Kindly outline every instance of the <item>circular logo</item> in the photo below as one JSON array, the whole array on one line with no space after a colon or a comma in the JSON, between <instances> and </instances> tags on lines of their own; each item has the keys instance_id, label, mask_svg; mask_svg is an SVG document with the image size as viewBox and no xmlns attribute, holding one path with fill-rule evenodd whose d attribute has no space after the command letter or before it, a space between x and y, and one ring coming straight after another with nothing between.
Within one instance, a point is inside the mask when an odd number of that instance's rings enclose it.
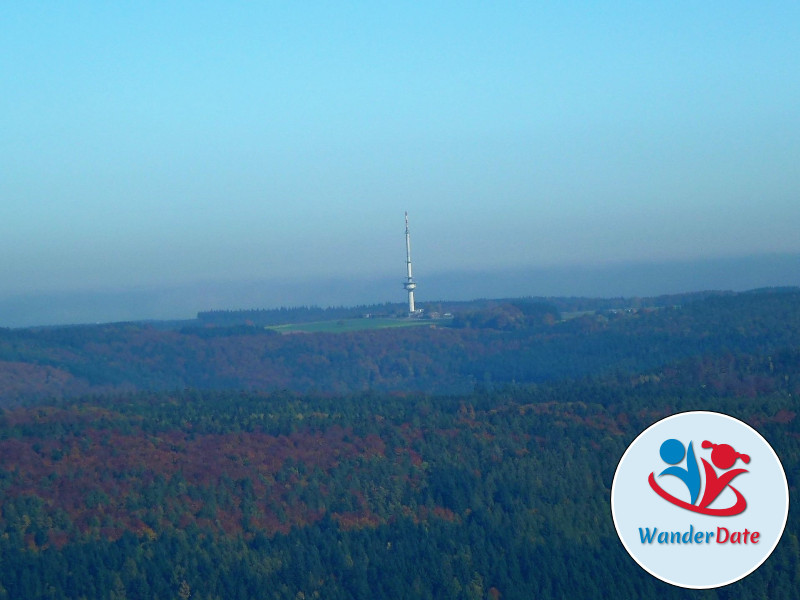
<instances>
[{"instance_id":1,"label":"circular logo","mask_svg":"<svg viewBox=\"0 0 800 600\"><path fill-rule=\"evenodd\" d=\"M789 502L787 479L777 455L761 435L743 422L724 414L698 411L676 414L651 425L632 442L620 460L612 483L611 506L615 528L625 549L643 569L665 582L685 588L706 589L730 584L750 574L766 560L778 543L787 521Z\"/></svg>"}]
</instances>

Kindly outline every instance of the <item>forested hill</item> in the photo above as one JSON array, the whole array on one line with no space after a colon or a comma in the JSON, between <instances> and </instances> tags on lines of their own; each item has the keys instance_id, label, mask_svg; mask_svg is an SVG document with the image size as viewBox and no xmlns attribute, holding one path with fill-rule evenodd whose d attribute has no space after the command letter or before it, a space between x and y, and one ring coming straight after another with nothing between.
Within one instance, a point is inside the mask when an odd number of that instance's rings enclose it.
<instances>
[{"instance_id":1,"label":"forested hill","mask_svg":"<svg viewBox=\"0 0 800 600\"><path fill-rule=\"evenodd\" d=\"M417 327L330 334L281 335L234 324L206 332L161 330L134 324L2 332L3 403L0 407L0 600L269 599L504 600L595 598L679 599L800 598L800 518L792 510L781 542L767 561L744 580L715 590L686 591L648 576L625 552L613 528L608 497L615 468L627 445L650 423L683 410L716 410L750 423L771 443L783 463L794 504L800 479L800 292L793 290L701 297L683 305L594 311L562 321L548 304L505 301L470 308L448 327Z\"/></svg>"},{"instance_id":2,"label":"forested hill","mask_svg":"<svg viewBox=\"0 0 800 600\"><path fill-rule=\"evenodd\" d=\"M769 354L800 346L800 291L793 289L719 295L698 295L681 305L638 302L638 307L616 310L606 308L612 303L586 300L572 306L606 306L598 310L583 310L579 316L568 315L553 304L512 301L490 303L479 309L456 313L451 326L436 325L350 332L281 335L261 327L241 325L164 330L144 324L118 324L0 331L0 402L7 405L28 399L140 390L201 389L286 390L340 394L369 390L424 391L428 393L464 393L478 386L494 387L508 383L539 383L612 373L639 374L680 359L710 355Z\"/></svg>"},{"instance_id":3,"label":"forested hill","mask_svg":"<svg viewBox=\"0 0 800 600\"><path fill-rule=\"evenodd\" d=\"M506 299L479 299L467 301L438 301L422 303L427 313L442 313L446 312L460 314L475 313L495 308L499 305L534 305L551 307L558 311L570 313L575 312L612 310L627 307L638 309L688 304L708 297L729 295L731 292L707 291L640 298L532 297ZM378 316L403 316L407 314L407 303L385 303L350 307L333 307L303 306L272 309L210 310L197 313L196 323L200 325L226 326L257 325L267 326L318 321L355 318L367 314Z\"/></svg>"}]
</instances>

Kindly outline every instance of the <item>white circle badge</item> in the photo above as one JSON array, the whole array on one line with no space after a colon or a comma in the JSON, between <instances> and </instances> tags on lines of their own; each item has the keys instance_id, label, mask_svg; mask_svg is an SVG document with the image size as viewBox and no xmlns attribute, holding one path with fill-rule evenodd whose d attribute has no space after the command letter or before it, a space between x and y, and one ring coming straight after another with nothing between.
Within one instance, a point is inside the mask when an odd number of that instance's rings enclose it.
<instances>
[{"instance_id":1,"label":"white circle badge","mask_svg":"<svg viewBox=\"0 0 800 600\"><path fill-rule=\"evenodd\" d=\"M743 422L724 414L698 411L675 414L651 425L632 442L620 460L612 483L611 506L615 528L625 549L640 566L655 577L677 586L696 589L714 588L732 583L750 574L766 560L779 542L788 517L789 497L786 477L776 453L761 435Z\"/></svg>"}]
</instances>

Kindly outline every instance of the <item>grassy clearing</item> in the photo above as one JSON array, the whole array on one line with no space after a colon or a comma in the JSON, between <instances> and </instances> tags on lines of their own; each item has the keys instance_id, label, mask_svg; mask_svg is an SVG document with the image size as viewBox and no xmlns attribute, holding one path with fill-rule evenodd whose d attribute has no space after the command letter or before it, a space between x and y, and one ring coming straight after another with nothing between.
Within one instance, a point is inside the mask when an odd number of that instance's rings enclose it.
<instances>
[{"instance_id":1,"label":"grassy clearing","mask_svg":"<svg viewBox=\"0 0 800 600\"><path fill-rule=\"evenodd\" d=\"M353 319L346 319L293 324L287 324L268 327L270 329L282 333L296 333L301 332L305 333L326 332L335 333L394 327L404 327L432 325L438 321L403 318L355 318Z\"/></svg>"}]
</instances>

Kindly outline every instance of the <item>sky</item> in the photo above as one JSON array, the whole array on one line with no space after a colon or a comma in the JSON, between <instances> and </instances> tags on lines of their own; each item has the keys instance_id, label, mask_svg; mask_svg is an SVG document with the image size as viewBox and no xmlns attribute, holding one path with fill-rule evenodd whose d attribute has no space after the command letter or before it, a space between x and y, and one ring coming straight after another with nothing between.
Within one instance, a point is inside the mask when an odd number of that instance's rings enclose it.
<instances>
[{"instance_id":1,"label":"sky","mask_svg":"<svg viewBox=\"0 0 800 600\"><path fill-rule=\"evenodd\" d=\"M423 292L423 274L532 268L571 268L800 253L800 4L793 2L461 2L7 2L0 5L0 300L56 293L84 293L261 282L303 282L404 277L403 212L409 211L415 272Z\"/></svg>"}]
</instances>

